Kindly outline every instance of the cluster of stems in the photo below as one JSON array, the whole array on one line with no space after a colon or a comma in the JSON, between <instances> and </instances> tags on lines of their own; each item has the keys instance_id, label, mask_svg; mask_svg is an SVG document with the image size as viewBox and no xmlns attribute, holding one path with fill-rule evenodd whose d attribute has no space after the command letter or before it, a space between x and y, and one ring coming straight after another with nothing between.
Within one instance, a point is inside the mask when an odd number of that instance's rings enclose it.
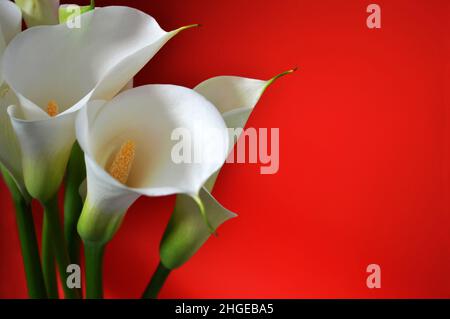
<instances>
[{"instance_id":1,"label":"cluster of stems","mask_svg":"<svg viewBox=\"0 0 450 319\"><path fill-rule=\"evenodd\" d=\"M21 247L29 297L41 299L46 298L55 299L59 297L57 276L58 272L65 299L76 299L81 298L81 288L69 288L67 281L69 275L67 271L68 266L74 263L79 264L80 258L80 240L76 230L77 221L82 207L82 200L79 194L79 187L85 177L83 154L78 144L74 145L68 166L65 187L64 231L61 225L57 193L49 200L41 203L44 210L41 244L41 257L39 254L38 241L37 241L30 196L19 189L16 183L5 168L1 167L3 178L11 194L15 207L18 231Z\"/></svg>"},{"instance_id":2,"label":"cluster of stems","mask_svg":"<svg viewBox=\"0 0 450 319\"><path fill-rule=\"evenodd\" d=\"M77 224L83 205L83 201L78 190L85 178L85 167L83 153L77 142L73 148L66 172L64 202L64 228L61 227L58 199L58 194L49 200L41 203L44 210L43 219L41 245L41 257L39 254L30 196L21 192L7 170L1 166L1 171L6 185L10 191L15 206L18 231L21 247L29 297L39 299L49 298L54 299L59 298L57 273L58 272L65 299L77 299L82 297L82 290L78 288L69 288L67 282L68 276L67 267L71 264L79 264L81 240L77 232ZM106 244L89 242L84 242L86 286L86 298L91 299L103 298L103 284L102 277L103 257ZM160 263L144 292L141 298L157 298L160 291L171 271Z\"/></svg>"}]
</instances>

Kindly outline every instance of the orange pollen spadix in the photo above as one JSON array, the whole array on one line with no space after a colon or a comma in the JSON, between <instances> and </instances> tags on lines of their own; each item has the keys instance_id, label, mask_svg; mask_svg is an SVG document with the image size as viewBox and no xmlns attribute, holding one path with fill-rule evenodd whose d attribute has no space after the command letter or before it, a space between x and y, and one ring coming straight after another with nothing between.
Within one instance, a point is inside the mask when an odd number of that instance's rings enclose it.
<instances>
[{"instance_id":1,"label":"orange pollen spadix","mask_svg":"<svg viewBox=\"0 0 450 319\"><path fill-rule=\"evenodd\" d=\"M124 184L127 182L135 156L135 152L136 144L134 141L129 140L124 143L116 154L113 161L109 168L109 172L111 176L120 182Z\"/></svg>"},{"instance_id":2,"label":"orange pollen spadix","mask_svg":"<svg viewBox=\"0 0 450 319\"><path fill-rule=\"evenodd\" d=\"M47 107L47 114L51 117L53 117L57 115L59 111L58 108L58 104L53 100L52 100L48 102Z\"/></svg>"}]
</instances>

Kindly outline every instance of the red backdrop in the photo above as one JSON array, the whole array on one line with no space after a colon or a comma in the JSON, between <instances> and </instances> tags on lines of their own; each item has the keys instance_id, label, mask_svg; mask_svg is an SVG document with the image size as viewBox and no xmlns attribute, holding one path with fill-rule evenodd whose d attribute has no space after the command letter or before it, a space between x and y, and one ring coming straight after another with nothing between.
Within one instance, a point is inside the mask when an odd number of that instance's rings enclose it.
<instances>
[{"instance_id":1,"label":"red backdrop","mask_svg":"<svg viewBox=\"0 0 450 319\"><path fill-rule=\"evenodd\" d=\"M210 239L200 252L180 269L173 272L161 294L165 298L247 297L332 298L450 297L450 262L449 113L449 33L450 2L445 0L343 1L310 0L258 1L223 0L107 1L98 0L97 5L121 4L138 8L155 17L166 30L193 23L201 23L203 27L186 32L171 40L136 78L136 85L151 83L172 83L192 87L207 78L218 75L237 75L266 79L286 69L299 66L298 72L277 82L263 97L247 125L253 127L280 127L280 171L274 175L259 175L259 164L226 164L214 192L222 204L241 215L219 229L219 237ZM105 288L107 297L139 297L158 262L158 245L174 201L170 198L141 198L129 211L122 227L107 249L105 263ZM12 205L5 186L1 183L0 226L0 297L26 297L26 289ZM370 31L366 26L366 6L373 2L379 3L382 10L382 29ZM372 263L381 265L382 288L370 290L366 286L366 266ZM41 215L38 211L35 218L40 222Z\"/></svg>"}]
</instances>

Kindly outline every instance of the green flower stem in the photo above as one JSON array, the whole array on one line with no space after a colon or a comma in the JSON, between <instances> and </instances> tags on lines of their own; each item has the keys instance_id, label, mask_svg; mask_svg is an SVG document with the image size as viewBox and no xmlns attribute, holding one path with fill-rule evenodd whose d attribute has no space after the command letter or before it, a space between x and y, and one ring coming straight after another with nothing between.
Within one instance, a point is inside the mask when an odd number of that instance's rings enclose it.
<instances>
[{"instance_id":1,"label":"green flower stem","mask_svg":"<svg viewBox=\"0 0 450 319\"><path fill-rule=\"evenodd\" d=\"M28 293L30 298L47 298L47 294L43 277L35 231L31 207L31 201L23 196L16 184L7 171L2 166L1 169L5 182L11 192L16 211L16 218L21 247L25 273L27 281Z\"/></svg>"},{"instance_id":2,"label":"green flower stem","mask_svg":"<svg viewBox=\"0 0 450 319\"><path fill-rule=\"evenodd\" d=\"M59 299L56 275L55 260L52 238L50 234L50 230L48 217L48 213L44 211L44 218L42 230L42 264L44 279L47 290L47 294L49 298L54 299Z\"/></svg>"},{"instance_id":3,"label":"green flower stem","mask_svg":"<svg viewBox=\"0 0 450 319\"><path fill-rule=\"evenodd\" d=\"M86 175L85 170L84 155L78 143L76 142L73 147L70 159L67 167L65 188L64 207L64 234L68 249L69 257L71 262L79 264L80 258L80 238L77 231L77 224L83 206L83 202L79 192L79 188Z\"/></svg>"},{"instance_id":4,"label":"green flower stem","mask_svg":"<svg viewBox=\"0 0 450 319\"><path fill-rule=\"evenodd\" d=\"M102 268L103 264L103 258L105 245L100 243L86 242L84 244L85 260L86 282L86 299L99 299L103 298Z\"/></svg>"},{"instance_id":5,"label":"green flower stem","mask_svg":"<svg viewBox=\"0 0 450 319\"><path fill-rule=\"evenodd\" d=\"M59 218L58 199L55 195L54 198L44 203L43 204L46 216L48 223L49 233L52 239L53 243L53 247L64 292L65 297L68 299L73 299L80 298L80 293L78 289L72 289L67 286L67 279L68 275L67 271L67 267L70 263L69 256L66 248L65 241L62 230L60 224Z\"/></svg>"},{"instance_id":6,"label":"green flower stem","mask_svg":"<svg viewBox=\"0 0 450 319\"><path fill-rule=\"evenodd\" d=\"M167 268L160 262L148 285L147 286L142 296L142 298L149 299L156 299L158 295L169 275L171 271L171 270Z\"/></svg>"}]
</instances>

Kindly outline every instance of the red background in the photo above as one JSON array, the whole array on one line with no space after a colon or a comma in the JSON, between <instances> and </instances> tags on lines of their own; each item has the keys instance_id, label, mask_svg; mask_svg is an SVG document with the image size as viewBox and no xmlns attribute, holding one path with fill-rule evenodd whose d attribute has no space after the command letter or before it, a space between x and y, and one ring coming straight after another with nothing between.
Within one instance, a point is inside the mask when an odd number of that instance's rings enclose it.
<instances>
[{"instance_id":1,"label":"red background","mask_svg":"<svg viewBox=\"0 0 450 319\"><path fill-rule=\"evenodd\" d=\"M450 297L449 130L449 32L450 2L445 0L337 1L314 0L254 1L229 0L98 1L97 5L120 4L138 8L155 17L163 28L168 30L192 23L201 23L203 27L185 32L168 43L137 77L136 84L171 83L192 87L207 78L218 75L237 75L266 79L286 69L299 65L300 71L279 81L267 91L251 117L248 127L280 127L280 169L277 175L260 175L258 164L226 164L214 192L222 204L241 215L219 229L219 237L210 239L197 255L181 268L173 272L160 296L166 298L264 297L313 298ZM139 297L158 262L158 245L174 201L170 198L142 198L130 209L122 227L107 249L105 263L105 288L107 297ZM1 183L0 226L0 297L26 297L24 276L12 206L6 187ZM382 29L370 31L366 26L366 7L374 1L382 7ZM382 288L370 290L366 286L366 266L372 263L380 264L382 272Z\"/></svg>"}]
</instances>

